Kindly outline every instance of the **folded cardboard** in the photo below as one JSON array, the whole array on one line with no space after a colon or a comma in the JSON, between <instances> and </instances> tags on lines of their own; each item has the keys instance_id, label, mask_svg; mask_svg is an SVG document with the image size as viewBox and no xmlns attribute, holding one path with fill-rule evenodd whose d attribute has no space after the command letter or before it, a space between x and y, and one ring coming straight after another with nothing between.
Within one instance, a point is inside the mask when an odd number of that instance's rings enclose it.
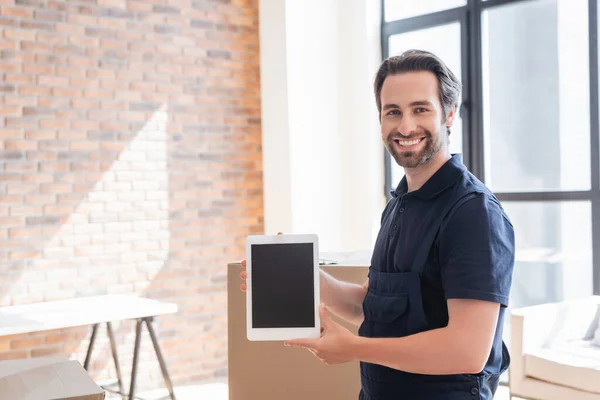
<instances>
[{"instance_id":1,"label":"folded cardboard","mask_svg":"<svg viewBox=\"0 0 600 400\"><path fill-rule=\"evenodd\" d=\"M102 400L106 397L104 392L91 378L79 362L58 357L49 357L4 361L0 361L0 399L21 400Z\"/></svg>"}]
</instances>

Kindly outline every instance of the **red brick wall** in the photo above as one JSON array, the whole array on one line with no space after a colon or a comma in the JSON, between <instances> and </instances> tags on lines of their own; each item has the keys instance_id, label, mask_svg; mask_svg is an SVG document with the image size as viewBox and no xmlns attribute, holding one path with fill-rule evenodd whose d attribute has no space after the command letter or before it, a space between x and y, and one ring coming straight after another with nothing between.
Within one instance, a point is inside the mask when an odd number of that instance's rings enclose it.
<instances>
[{"instance_id":1,"label":"red brick wall","mask_svg":"<svg viewBox=\"0 0 600 400\"><path fill-rule=\"evenodd\" d=\"M156 327L174 382L183 383L226 376L226 263L243 257L245 235L263 231L258 26L258 0L0 0L0 305L11 305L100 294L131 293L178 303L180 311L176 315L157 319ZM65 354L83 360L90 328L78 328L0 339L0 359ZM145 334L140 369L140 386L162 386L152 347ZM99 379L114 375L105 330L101 329L94 353L93 376ZM134 322L116 325L122 369L127 377L130 369Z\"/></svg>"}]
</instances>

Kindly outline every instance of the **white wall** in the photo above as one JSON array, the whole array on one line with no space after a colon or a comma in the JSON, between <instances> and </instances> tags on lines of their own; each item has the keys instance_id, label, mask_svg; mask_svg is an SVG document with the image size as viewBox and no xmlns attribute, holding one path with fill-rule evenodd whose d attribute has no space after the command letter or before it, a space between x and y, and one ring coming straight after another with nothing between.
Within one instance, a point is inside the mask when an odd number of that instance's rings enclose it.
<instances>
[{"instance_id":1,"label":"white wall","mask_svg":"<svg viewBox=\"0 0 600 400\"><path fill-rule=\"evenodd\" d=\"M267 235L281 231L288 233L318 233L322 251L341 251L370 249L374 241L385 200L383 190L384 179L383 152L371 83L381 60L379 28L380 16L379 3L371 0L260 0L261 77L264 171L265 228Z\"/></svg>"}]
</instances>

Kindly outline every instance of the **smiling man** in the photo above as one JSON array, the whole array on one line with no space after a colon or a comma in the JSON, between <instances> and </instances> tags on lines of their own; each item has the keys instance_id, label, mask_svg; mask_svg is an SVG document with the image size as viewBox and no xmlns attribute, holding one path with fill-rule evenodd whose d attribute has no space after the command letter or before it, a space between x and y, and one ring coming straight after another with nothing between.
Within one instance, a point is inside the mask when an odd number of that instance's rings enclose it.
<instances>
[{"instance_id":1,"label":"smiling man","mask_svg":"<svg viewBox=\"0 0 600 400\"><path fill-rule=\"evenodd\" d=\"M448 153L450 130L458 109L461 90L460 82L439 58L428 52L413 50L383 61L374 83L376 103L379 111L382 138L386 148L405 173L382 214L381 227L374 249L367 282L362 286L340 282L321 271L323 305L320 314L325 328L321 338L289 341L286 345L305 347L327 364L360 361L362 386L360 400L426 399L431 400L492 399L498 385L499 376L509 367L509 355L502 338L502 328L510 290L514 261L514 233L512 224L494 195L463 166L459 156ZM358 336L333 322L326 309L360 326Z\"/></svg>"}]
</instances>

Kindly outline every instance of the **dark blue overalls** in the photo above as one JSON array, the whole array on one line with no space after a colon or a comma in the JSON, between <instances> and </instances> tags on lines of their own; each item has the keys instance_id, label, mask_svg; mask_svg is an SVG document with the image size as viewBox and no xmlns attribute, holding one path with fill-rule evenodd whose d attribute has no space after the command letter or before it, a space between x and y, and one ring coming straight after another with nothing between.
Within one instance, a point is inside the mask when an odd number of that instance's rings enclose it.
<instances>
[{"instance_id":1,"label":"dark blue overalls","mask_svg":"<svg viewBox=\"0 0 600 400\"><path fill-rule=\"evenodd\" d=\"M370 270L368 291L363 303L364 321L359 329L359 335L367 337L401 337L446 326L448 321L447 298L470 298L497 302L501 304L500 316L491 353L485 368L480 374L425 375L405 372L379 365L361 362L361 384L360 400L399 400L403 399L446 400L492 400L498 385L499 376L509 367L509 355L501 335L505 308L508 302L514 258L514 236L512 225L497 201L487 188L464 168L459 156L455 155L420 188L408 194L405 178L399 185L383 213L381 227L375 246Z\"/></svg>"}]
</instances>

